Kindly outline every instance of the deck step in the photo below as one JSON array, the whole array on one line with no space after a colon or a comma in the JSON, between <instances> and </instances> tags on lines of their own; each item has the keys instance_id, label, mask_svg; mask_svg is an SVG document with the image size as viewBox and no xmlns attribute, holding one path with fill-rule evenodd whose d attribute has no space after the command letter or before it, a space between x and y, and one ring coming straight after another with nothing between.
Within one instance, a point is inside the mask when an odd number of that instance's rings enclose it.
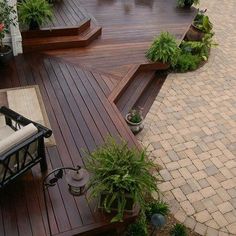
<instances>
[{"instance_id":1,"label":"deck step","mask_svg":"<svg viewBox=\"0 0 236 236\"><path fill-rule=\"evenodd\" d=\"M21 32L23 41L27 39L38 38L44 38L62 36L74 36L80 34L81 34L85 31L90 28L91 23L91 19L89 18L85 18L78 26L64 27L58 27L46 28L42 28L39 30L25 31Z\"/></svg>"},{"instance_id":2,"label":"deck step","mask_svg":"<svg viewBox=\"0 0 236 236\"><path fill-rule=\"evenodd\" d=\"M134 106L135 107L142 107L143 109L143 116L145 117L149 111L152 105L156 99L162 86L163 85L168 74L166 71L157 71L154 78L153 79L146 88L142 95L137 101ZM161 100L161 97L160 98Z\"/></svg>"},{"instance_id":3,"label":"deck step","mask_svg":"<svg viewBox=\"0 0 236 236\"><path fill-rule=\"evenodd\" d=\"M116 104L122 115L125 116L135 105L145 91L146 89L152 82L155 77L155 71L140 71L142 72L138 72L126 88L119 97L117 101L116 100Z\"/></svg>"},{"instance_id":4,"label":"deck step","mask_svg":"<svg viewBox=\"0 0 236 236\"><path fill-rule=\"evenodd\" d=\"M84 47L90 44L90 43L101 35L102 28L97 26L95 26L87 29L82 32L83 33L79 33L76 35L60 36L46 37L32 38L23 40L23 48L24 52L41 51L45 50L60 49L79 47Z\"/></svg>"}]
</instances>

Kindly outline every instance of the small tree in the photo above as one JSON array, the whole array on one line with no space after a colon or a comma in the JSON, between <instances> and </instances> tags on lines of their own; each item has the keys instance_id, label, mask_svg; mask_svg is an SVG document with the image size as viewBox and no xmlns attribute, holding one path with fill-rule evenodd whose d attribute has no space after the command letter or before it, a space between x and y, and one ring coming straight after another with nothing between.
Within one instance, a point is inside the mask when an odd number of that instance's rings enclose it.
<instances>
[{"instance_id":1,"label":"small tree","mask_svg":"<svg viewBox=\"0 0 236 236\"><path fill-rule=\"evenodd\" d=\"M12 24L12 25L16 26L16 19L17 19L16 15L16 11L14 7L15 6L9 6L7 2L7 0L0 0L0 52L2 52L6 49L5 48L3 44L3 40L5 36L6 33L9 33L10 29L10 25Z\"/></svg>"}]
</instances>

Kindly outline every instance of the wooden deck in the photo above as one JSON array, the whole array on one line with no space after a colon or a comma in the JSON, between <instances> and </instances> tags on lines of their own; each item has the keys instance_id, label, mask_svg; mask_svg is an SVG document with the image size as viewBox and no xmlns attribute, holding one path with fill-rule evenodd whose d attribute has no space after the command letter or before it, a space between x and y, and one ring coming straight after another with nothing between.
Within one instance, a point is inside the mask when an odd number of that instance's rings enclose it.
<instances>
[{"instance_id":1,"label":"wooden deck","mask_svg":"<svg viewBox=\"0 0 236 236\"><path fill-rule=\"evenodd\" d=\"M47 148L47 154L49 170L60 166L71 166L83 163L84 150L92 151L98 146L102 144L108 135L118 138L120 136L134 146L138 146L135 136L131 133L122 116L122 110L127 110L126 102L129 98L128 94L115 104L109 97L115 89L120 86L123 78L129 75L130 71L141 64L148 64L144 55L154 36L162 31L169 31L173 33L180 39L184 36L196 13L194 9L187 11L182 11L176 8L175 0L152 0L148 1L134 0L121 1L117 0L80 0L81 5L103 28L102 37L85 48L54 50L20 56L16 57L8 67L0 68L0 88L6 88L38 84L40 88L57 145L53 147ZM25 236L32 235L43 236L48 234L48 228L41 186L42 176L38 166L14 183L10 185L0 193L0 235L9 236L21 235ZM48 198L51 227L54 235L103 235L104 230L121 226L110 224L108 215L95 210L95 202L91 202L84 196L75 198L70 195L64 182L60 182L55 188L51 189ZM142 104L147 112L165 79L166 74L160 73L155 74L147 71L137 75L138 80L127 91L134 91L132 105ZM154 79L147 82L142 81L147 75ZM126 222L133 219L133 214L126 217ZM141 84L145 84L145 90L140 90ZM137 96L139 91L141 97ZM65 10L63 14L67 14Z\"/></svg>"}]
</instances>

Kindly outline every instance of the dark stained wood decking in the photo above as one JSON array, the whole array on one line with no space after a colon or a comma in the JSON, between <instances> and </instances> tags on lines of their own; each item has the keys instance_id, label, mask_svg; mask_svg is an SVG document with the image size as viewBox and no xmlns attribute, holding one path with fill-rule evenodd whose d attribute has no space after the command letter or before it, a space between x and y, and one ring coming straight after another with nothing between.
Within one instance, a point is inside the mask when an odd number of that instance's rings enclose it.
<instances>
[{"instance_id":1,"label":"dark stained wood decking","mask_svg":"<svg viewBox=\"0 0 236 236\"><path fill-rule=\"evenodd\" d=\"M53 2L53 12L54 18L53 16L53 21L44 25L43 28L64 28L69 27L81 25L79 24L88 17L88 15L85 10L81 7L81 5L78 0L56 0L54 1Z\"/></svg>"},{"instance_id":2,"label":"dark stained wood decking","mask_svg":"<svg viewBox=\"0 0 236 236\"><path fill-rule=\"evenodd\" d=\"M94 16L93 20L103 27L102 37L87 47L62 50L54 50L36 54L30 54L16 57L8 67L0 68L0 88L7 88L38 84L40 88L57 145L53 147L47 148L47 158L49 166L49 170L61 166L71 166L83 163L84 154L83 150L92 151L98 146L102 144L108 135L118 138L120 136L134 146L138 146L136 139L130 131L116 105L109 99L110 95L131 69L138 65L148 63L145 57L145 53L155 35L163 31L171 31L179 40L183 37L196 13L194 9L185 11L176 8L176 0L127 0L126 2L119 0L80 0L81 7ZM48 228L43 198L41 182L43 177L37 165L18 181L10 185L0 193L0 235L9 236L21 235L25 236L32 235L43 236L48 234ZM51 226L54 235L73 235L77 234L88 235L95 233L103 235L102 231L119 225L110 224L108 215L95 210L95 202L89 202L86 196L73 197L68 193L66 184L62 181L56 187L51 189L48 196L49 212ZM160 80L153 80L145 85L148 89L142 92L143 96L137 100L136 105L141 105L148 109L164 81L166 75L161 75ZM57 22L65 26L69 20L68 6L59 12L63 18ZM127 221L132 220L133 216L127 216ZM67 4L79 3L74 0ZM140 90L139 85L135 89Z\"/></svg>"},{"instance_id":3,"label":"dark stained wood decking","mask_svg":"<svg viewBox=\"0 0 236 236\"><path fill-rule=\"evenodd\" d=\"M30 56L26 57L19 56L10 66L19 76L20 81L15 79L14 75L2 80L1 83L9 83L7 87L24 86L38 84L45 103L46 108L56 141L58 146L47 148L47 155L50 169L62 166L74 166L83 164L84 151L92 151L98 146L102 144L106 138L110 135L117 138L121 137L128 141L132 146L138 145L136 141L119 112L113 104L109 102L107 97L118 81L104 74L86 71L74 66L66 64L55 59L36 57L34 58ZM0 194L2 217L0 221L4 226L4 230L0 232L5 232L5 235L28 235L46 235L47 229L47 224L43 199L41 182L42 178L39 167L35 167L33 173L29 173L16 183L11 185ZM94 202L88 202L85 196L73 198L68 192L66 184L62 182L57 187L50 189L50 195L48 203L50 206L50 220L53 234L57 234L73 230L73 232L80 233L91 228L110 226L109 219L95 210ZM20 230L25 230L24 234Z\"/></svg>"}]
</instances>

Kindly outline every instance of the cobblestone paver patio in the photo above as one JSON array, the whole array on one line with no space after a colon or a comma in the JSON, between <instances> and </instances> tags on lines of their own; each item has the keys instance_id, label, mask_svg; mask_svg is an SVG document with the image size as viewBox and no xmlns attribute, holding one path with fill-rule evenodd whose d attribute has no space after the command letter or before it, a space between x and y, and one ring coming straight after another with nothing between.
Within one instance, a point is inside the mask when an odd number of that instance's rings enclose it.
<instances>
[{"instance_id":1,"label":"cobblestone paver patio","mask_svg":"<svg viewBox=\"0 0 236 236\"><path fill-rule=\"evenodd\" d=\"M203 1L201 8L208 8L208 14L214 23L215 37L220 46L213 49L208 63L203 67L193 73L177 74L169 75L162 89L145 120L145 128L142 133L137 136L144 145L148 145L154 160L164 168L160 172L164 182L159 186L166 200L170 203L172 212L177 219L200 234L212 236L236 235L236 26L236 0L209 1Z\"/></svg>"}]
</instances>

